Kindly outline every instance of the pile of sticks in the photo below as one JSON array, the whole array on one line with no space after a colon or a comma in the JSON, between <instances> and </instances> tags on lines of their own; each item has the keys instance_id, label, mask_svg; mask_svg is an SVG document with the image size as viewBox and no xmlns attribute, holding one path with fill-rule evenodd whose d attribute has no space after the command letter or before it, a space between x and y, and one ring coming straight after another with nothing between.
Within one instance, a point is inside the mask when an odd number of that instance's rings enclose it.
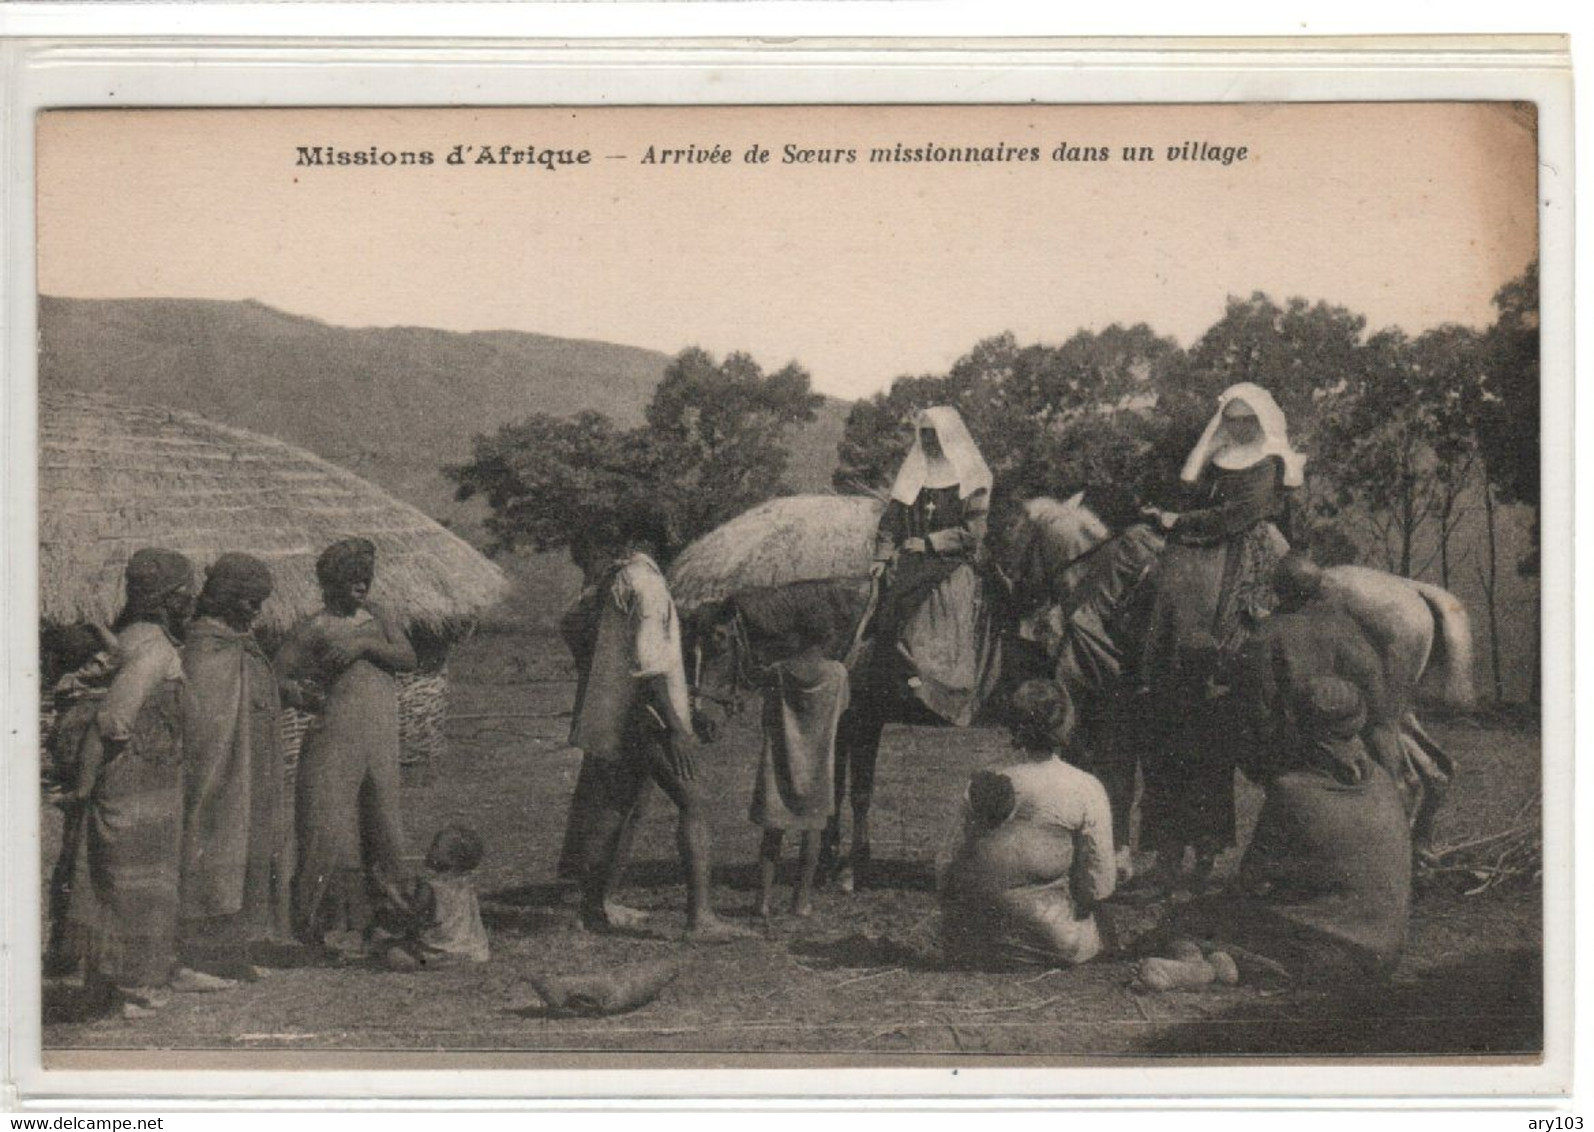
<instances>
[{"instance_id":1,"label":"pile of sticks","mask_svg":"<svg viewBox=\"0 0 1594 1132\"><path fill-rule=\"evenodd\" d=\"M1503 884L1520 881L1537 883L1542 879L1543 847L1541 800L1535 792L1519 809L1505 829L1436 848L1430 856L1429 875L1453 877L1462 887L1463 896L1479 895Z\"/></svg>"}]
</instances>

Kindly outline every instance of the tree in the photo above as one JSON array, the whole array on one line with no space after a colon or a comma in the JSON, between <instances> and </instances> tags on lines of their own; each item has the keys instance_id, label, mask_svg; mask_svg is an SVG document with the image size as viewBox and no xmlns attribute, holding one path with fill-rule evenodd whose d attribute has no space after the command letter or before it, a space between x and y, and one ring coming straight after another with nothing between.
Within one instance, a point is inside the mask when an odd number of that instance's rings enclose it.
<instances>
[{"instance_id":1,"label":"tree","mask_svg":"<svg viewBox=\"0 0 1594 1132\"><path fill-rule=\"evenodd\" d=\"M1538 510L1540 499L1540 358L1538 262L1534 260L1519 277L1505 284L1493 298L1499 316L1484 337L1483 348L1486 376L1470 409L1475 420L1477 440L1485 471L1484 494L1488 560L1478 568L1487 603L1497 698L1502 698L1496 601L1498 533L1497 503L1522 503ZM1536 576L1539 570L1538 519L1532 527L1533 547L1516 568L1522 576ZM1541 685L1542 652L1536 652L1529 698L1537 700ZM1535 603L1535 618L1542 614Z\"/></svg>"},{"instance_id":2,"label":"tree","mask_svg":"<svg viewBox=\"0 0 1594 1132\"><path fill-rule=\"evenodd\" d=\"M1010 332L980 342L945 375L898 376L886 391L855 403L850 410L838 448L838 464L831 481L842 491L882 490L890 486L891 480L912 442L911 424L917 412L935 405L951 405L959 409L978 443L997 436L1003 422L990 420L989 391L1004 383L1019 350Z\"/></svg>"},{"instance_id":3,"label":"tree","mask_svg":"<svg viewBox=\"0 0 1594 1132\"><path fill-rule=\"evenodd\" d=\"M809 374L794 362L767 376L749 354L733 352L720 363L700 348L683 349L667 369L646 414L650 438L659 445L670 473L665 480L671 496L672 516L682 539L692 539L758 503L789 490L784 480L788 459L785 441L788 428L813 419L824 398L811 391Z\"/></svg>"},{"instance_id":4,"label":"tree","mask_svg":"<svg viewBox=\"0 0 1594 1132\"><path fill-rule=\"evenodd\" d=\"M640 430L620 431L601 413L584 412L568 419L539 414L474 440L472 461L443 469L457 484L456 497L463 501L480 495L490 508L485 527L491 537L489 552L498 553L528 547L541 551L569 546L583 525L614 509L618 502L659 471L663 462L660 447Z\"/></svg>"},{"instance_id":5,"label":"tree","mask_svg":"<svg viewBox=\"0 0 1594 1132\"><path fill-rule=\"evenodd\" d=\"M1115 324L1099 332L1080 331L1060 345L1019 346L1010 333L982 340L943 375L899 377L888 391L855 405L848 417L834 480L840 489L885 488L912 442L910 422L917 411L943 403L958 408L996 477L999 492L1019 498L1039 494L1065 495L1093 482L1140 481L1145 471L1143 459L1156 434L1149 415L1155 400L1152 372L1179 349L1143 324L1128 328Z\"/></svg>"},{"instance_id":6,"label":"tree","mask_svg":"<svg viewBox=\"0 0 1594 1132\"><path fill-rule=\"evenodd\" d=\"M1366 319L1341 307L1294 297L1281 307L1264 293L1256 292L1245 300L1230 296L1224 315L1187 351L1182 364L1159 371L1159 410L1196 435L1209 417L1218 395L1231 384L1249 381L1270 390L1289 420L1296 439L1306 440L1315 429L1320 399L1356 373Z\"/></svg>"},{"instance_id":7,"label":"tree","mask_svg":"<svg viewBox=\"0 0 1594 1132\"><path fill-rule=\"evenodd\" d=\"M1470 328L1447 324L1424 333L1412 345L1410 355L1411 377L1430 420L1429 442L1432 452L1433 493L1435 500L1436 548L1440 569L1440 585L1449 588L1455 563L1452 547L1455 533L1467 514L1465 500L1476 485L1479 450L1474 411L1487 374L1482 336Z\"/></svg>"},{"instance_id":8,"label":"tree","mask_svg":"<svg viewBox=\"0 0 1594 1132\"><path fill-rule=\"evenodd\" d=\"M1521 276L1505 284L1493 298L1499 316L1484 337L1487 379L1477 410L1478 436L1489 477L1502 502L1538 507L1540 496L1540 357L1538 264L1535 259Z\"/></svg>"},{"instance_id":9,"label":"tree","mask_svg":"<svg viewBox=\"0 0 1594 1132\"><path fill-rule=\"evenodd\" d=\"M1466 513L1464 500L1471 485L1478 454L1469 407L1475 400L1483 375L1481 341L1478 333L1460 326L1442 326L1411 341L1399 330L1385 330L1368 339L1348 379L1322 399L1314 441L1315 475L1327 492L1318 501L1319 513L1341 519L1370 532L1389 569L1407 576L1421 576L1437 560L1443 585L1451 583L1453 538ZM1431 554L1419 561L1419 547L1431 545Z\"/></svg>"},{"instance_id":10,"label":"tree","mask_svg":"<svg viewBox=\"0 0 1594 1132\"><path fill-rule=\"evenodd\" d=\"M822 399L810 391L808 374L794 363L768 375L746 354L734 353L720 363L703 350L686 349L671 362L647 410L645 426L623 431L600 413L588 412L565 418L539 414L475 440L471 462L444 470L456 483L459 500L482 496L491 511L487 524L493 553L528 546L542 552L576 544L623 499L642 496L657 500L669 513L677 539L690 540L727 518L785 490L785 429L812 418Z\"/></svg>"},{"instance_id":11,"label":"tree","mask_svg":"<svg viewBox=\"0 0 1594 1132\"><path fill-rule=\"evenodd\" d=\"M1387 569L1412 577L1417 532L1430 520L1436 506L1432 489L1430 445L1432 426L1419 386L1410 379L1410 342L1401 331L1389 330L1375 335L1366 345L1355 371L1326 397L1314 444L1319 482L1331 481L1331 490L1318 506L1323 513L1360 522L1384 555Z\"/></svg>"}]
</instances>

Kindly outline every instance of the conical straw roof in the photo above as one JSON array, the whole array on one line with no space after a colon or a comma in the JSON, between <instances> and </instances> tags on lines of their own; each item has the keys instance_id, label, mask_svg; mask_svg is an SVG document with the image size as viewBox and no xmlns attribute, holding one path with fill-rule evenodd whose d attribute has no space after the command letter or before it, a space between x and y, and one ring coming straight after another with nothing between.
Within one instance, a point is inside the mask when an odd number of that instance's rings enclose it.
<instances>
[{"instance_id":1,"label":"conical straw roof","mask_svg":"<svg viewBox=\"0 0 1594 1132\"><path fill-rule=\"evenodd\" d=\"M141 546L159 546L185 553L200 571L224 551L242 551L263 559L272 569L276 588L262 611L263 628L278 633L322 604L313 564L324 547L345 536L366 536L378 546L374 598L412 624L445 633L472 620L502 597L507 584L501 571L473 548L419 511L350 472L274 438L222 425L188 412L126 403L95 394L41 392L39 419L40 595L42 620L57 623L113 619L122 601L122 573L129 555Z\"/></svg>"}]
</instances>

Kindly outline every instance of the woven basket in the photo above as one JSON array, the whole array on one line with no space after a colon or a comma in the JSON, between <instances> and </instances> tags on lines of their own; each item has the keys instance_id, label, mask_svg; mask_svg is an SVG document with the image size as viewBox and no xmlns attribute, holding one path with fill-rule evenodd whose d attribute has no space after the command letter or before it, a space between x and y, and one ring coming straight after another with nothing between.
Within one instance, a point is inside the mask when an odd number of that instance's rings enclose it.
<instances>
[{"instance_id":1,"label":"woven basket","mask_svg":"<svg viewBox=\"0 0 1594 1132\"><path fill-rule=\"evenodd\" d=\"M397 694L400 728L400 765L410 772L428 773L441 762L446 746L445 729L447 710L447 670L445 666L434 672L404 674L397 677ZM285 762L291 779L295 771L300 747L313 716L290 707L282 711L281 734Z\"/></svg>"}]
</instances>

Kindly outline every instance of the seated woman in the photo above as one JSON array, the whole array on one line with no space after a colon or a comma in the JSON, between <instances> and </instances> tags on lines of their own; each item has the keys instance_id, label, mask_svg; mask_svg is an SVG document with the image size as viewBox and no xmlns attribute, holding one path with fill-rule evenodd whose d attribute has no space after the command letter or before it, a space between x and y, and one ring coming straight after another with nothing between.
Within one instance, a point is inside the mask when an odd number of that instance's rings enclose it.
<instances>
[{"instance_id":1,"label":"seated woman","mask_svg":"<svg viewBox=\"0 0 1594 1132\"><path fill-rule=\"evenodd\" d=\"M1022 685L1014 695L1014 743L1025 755L1023 762L977 773L969 784L951 857L939 871L943 955L949 963L990 969L1016 965L1072 966L1092 959L1103 950L1093 906L1113 893L1115 878L1111 811L1105 789L1095 777L1057 757L1053 736L1065 709L1062 694L1054 684L1033 680Z\"/></svg>"},{"instance_id":2,"label":"seated woman","mask_svg":"<svg viewBox=\"0 0 1594 1132\"><path fill-rule=\"evenodd\" d=\"M905 696L944 721L966 727L972 720L978 690L989 668L991 638L981 582L973 567L983 548L993 480L991 472L957 410L942 405L924 410L917 417L914 443L899 470L879 525L872 574L884 582L874 627L876 640L870 683L873 695Z\"/></svg>"},{"instance_id":3,"label":"seated woman","mask_svg":"<svg viewBox=\"0 0 1594 1132\"><path fill-rule=\"evenodd\" d=\"M1266 783L1266 800L1241 868L1239 891L1192 902L1176 913L1170 926L1170 959L1147 959L1139 973L1146 987L1162 990L1213 982L1284 980L1305 985L1382 979L1392 972L1402 951L1410 906L1411 853L1409 832L1394 782L1369 756L1360 737L1365 721L1365 705L1355 686L1342 678L1322 676L1308 678L1294 694L1295 742L1281 752Z\"/></svg>"}]
</instances>

